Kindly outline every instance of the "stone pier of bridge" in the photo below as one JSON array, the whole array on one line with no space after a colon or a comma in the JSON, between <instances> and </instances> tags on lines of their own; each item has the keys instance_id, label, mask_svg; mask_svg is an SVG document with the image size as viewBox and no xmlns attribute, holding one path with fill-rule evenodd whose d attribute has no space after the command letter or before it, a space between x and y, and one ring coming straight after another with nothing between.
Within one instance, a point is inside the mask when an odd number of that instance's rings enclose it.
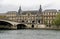
<instances>
[{"instance_id":1,"label":"stone pier of bridge","mask_svg":"<svg viewBox=\"0 0 60 39\"><path fill-rule=\"evenodd\" d=\"M3 26L5 24L10 26L7 26L7 28L9 28L9 29L25 29L28 28L29 29L29 28L45 28L46 26L42 24L32 24L32 23L18 23L18 22L8 21L8 20L0 20L0 25L1 25L1 22ZM5 25L4 27L6 27ZM2 27L0 26L0 27ZM11 26L10 25L11 25Z\"/></svg>"},{"instance_id":2,"label":"stone pier of bridge","mask_svg":"<svg viewBox=\"0 0 60 39\"><path fill-rule=\"evenodd\" d=\"M34 28L32 29L36 29L39 28L37 29L42 28L46 28L46 26L42 24L26 24L21 23L17 24L13 24L15 25L11 26L11 29L30 29ZM21 26L22 26L24 27L21 27L19 28L18 25ZM21 24L22 24L23 25L21 25ZM25 25L25 28L24 26Z\"/></svg>"}]
</instances>

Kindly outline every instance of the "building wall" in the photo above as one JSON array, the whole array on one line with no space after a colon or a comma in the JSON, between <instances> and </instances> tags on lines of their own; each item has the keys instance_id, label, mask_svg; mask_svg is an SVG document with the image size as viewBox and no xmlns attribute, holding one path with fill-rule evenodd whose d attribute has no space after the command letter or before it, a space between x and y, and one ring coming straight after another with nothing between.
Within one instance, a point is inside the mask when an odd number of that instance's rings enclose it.
<instances>
[{"instance_id":1,"label":"building wall","mask_svg":"<svg viewBox=\"0 0 60 39\"><path fill-rule=\"evenodd\" d=\"M34 23L32 22L37 23L38 23L38 18L40 21L41 18L41 16L37 16L37 14L34 15L30 13L26 13L26 15L21 14L20 16L19 14L19 20L18 18L19 22L25 21L23 22L28 23ZM40 22L40 23L41 23L42 22Z\"/></svg>"},{"instance_id":2,"label":"building wall","mask_svg":"<svg viewBox=\"0 0 60 39\"><path fill-rule=\"evenodd\" d=\"M6 18L7 20L16 21L17 17L16 14L18 13L15 11L8 11L6 14Z\"/></svg>"},{"instance_id":3,"label":"building wall","mask_svg":"<svg viewBox=\"0 0 60 39\"><path fill-rule=\"evenodd\" d=\"M32 23L41 24L45 24L47 21L48 25L52 24L53 18L54 20L58 12L56 10L56 12L52 10L51 10L48 12L45 11L41 13L43 14L37 13L39 14L32 14L31 12L27 12L24 16L24 14L17 15L16 13L18 12L10 12L6 14L7 19L10 20L18 22L22 23L20 22L27 23ZM51 11L52 11L52 12L51 13Z\"/></svg>"},{"instance_id":4,"label":"building wall","mask_svg":"<svg viewBox=\"0 0 60 39\"><path fill-rule=\"evenodd\" d=\"M48 25L52 24L54 19L55 19L56 16L58 12L43 12L43 22L45 25L46 21Z\"/></svg>"}]
</instances>

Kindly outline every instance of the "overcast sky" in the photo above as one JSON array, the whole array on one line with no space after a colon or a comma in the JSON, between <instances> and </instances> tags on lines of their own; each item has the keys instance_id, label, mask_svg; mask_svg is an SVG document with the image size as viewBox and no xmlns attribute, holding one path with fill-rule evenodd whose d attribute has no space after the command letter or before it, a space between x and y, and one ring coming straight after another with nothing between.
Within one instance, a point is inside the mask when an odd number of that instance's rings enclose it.
<instances>
[{"instance_id":1,"label":"overcast sky","mask_svg":"<svg viewBox=\"0 0 60 39\"><path fill-rule=\"evenodd\" d=\"M17 11L20 5L23 11L24 10L38 10L41 3L42 7L43 10L48 9L58 9L56 10L60 9L60 0L0 0L0 14L2 12L13 11Z\"/></svg>"}]
</instances>

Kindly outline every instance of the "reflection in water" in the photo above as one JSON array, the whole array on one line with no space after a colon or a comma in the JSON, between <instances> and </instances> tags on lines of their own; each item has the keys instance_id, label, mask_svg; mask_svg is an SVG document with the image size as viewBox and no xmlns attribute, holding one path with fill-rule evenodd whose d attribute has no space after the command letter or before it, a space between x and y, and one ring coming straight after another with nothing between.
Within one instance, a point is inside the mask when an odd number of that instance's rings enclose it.
<instances>
[{"instance_id":1,"label":"reflection in water","mask_svg":"<svg viewBox=\"0 0 60 39\"><path fill-rule=\"evenodd\" d=\"M60 39L60 31L50 30L0 30L0 39Z\"/></svg>"}]
</instances>

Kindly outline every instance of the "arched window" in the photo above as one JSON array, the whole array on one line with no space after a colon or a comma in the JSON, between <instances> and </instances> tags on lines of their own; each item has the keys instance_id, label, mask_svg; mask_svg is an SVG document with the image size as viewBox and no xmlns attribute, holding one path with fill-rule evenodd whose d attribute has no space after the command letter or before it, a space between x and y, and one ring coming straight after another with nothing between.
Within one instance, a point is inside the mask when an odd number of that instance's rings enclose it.
<instances>
[{"instance_id":1,"label":"arched window","mask_svg":"<svg viewBox=\"0 0 60 39\"><path fill-rule=\"evenodd\" d=\"M24 20L21 21L24 22Z\"/></svg>"},{"instance_id":2,"label":"arched window","mask_svg":"<svg viewBox=\"0 0 60 39\"><path fill-rule=\"evenodd\" d=\"M36 22L34 21L33 19L32 23Z\"/></svg>"},{"instance_id":3,"label":"arched window","mask_svg":"<svg viewBox=\"0 0 60 39\"><path fill-rule=\"evenodd\" d=\"M34 28L34 25L32 25L32 28Z\"/></svg>"},{"instance_id":4,"label":"arched window","mask_svg":"<svg viewBox=\"0 0 60 39\"><path fill-rule=\"evenodd\" d=\"M40 23L40 20L38 20L38 23Z\"/></svg>"}]
</instances>

